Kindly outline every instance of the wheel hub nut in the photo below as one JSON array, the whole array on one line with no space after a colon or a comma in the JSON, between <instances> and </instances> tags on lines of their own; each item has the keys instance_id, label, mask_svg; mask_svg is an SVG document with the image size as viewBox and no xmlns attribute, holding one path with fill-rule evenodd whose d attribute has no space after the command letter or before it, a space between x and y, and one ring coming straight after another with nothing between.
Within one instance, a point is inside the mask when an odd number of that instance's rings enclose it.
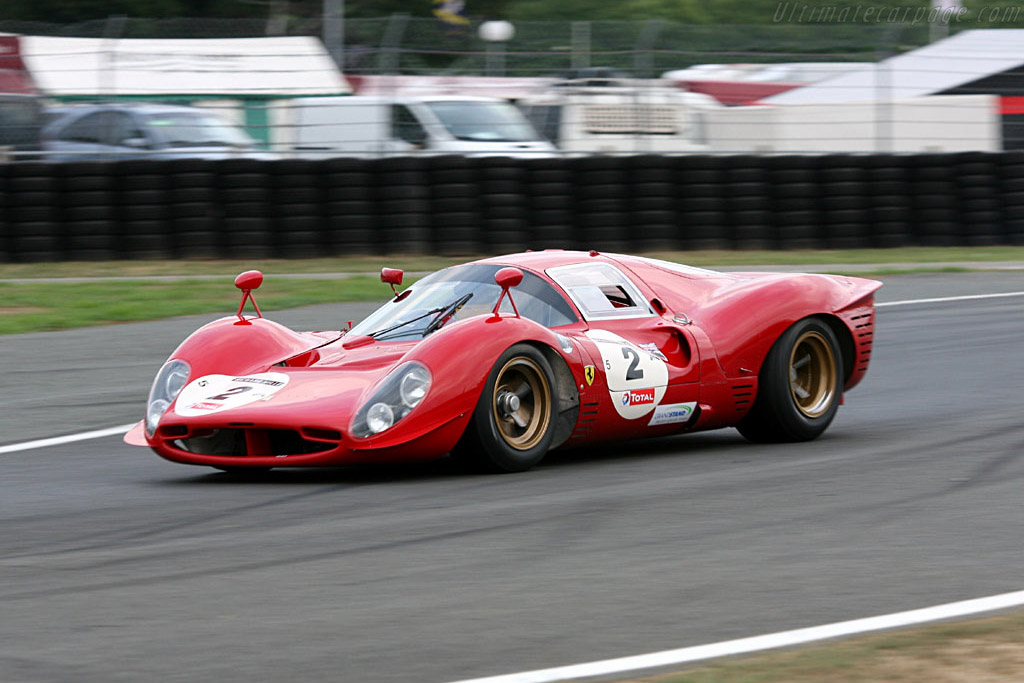
<instances>
[{"instance_id":1,"label":"wheel hub nut","mask_svg":"<svg viewBox=\"0 0 1024 683\"><path fill-rule=\"evenodd\" d=\"M498 407L500 411L505 417L509 417L514 413L519 410L521 403L518 396L510 392L504 392L498 396Z\"/></svg>"}]
</instances>

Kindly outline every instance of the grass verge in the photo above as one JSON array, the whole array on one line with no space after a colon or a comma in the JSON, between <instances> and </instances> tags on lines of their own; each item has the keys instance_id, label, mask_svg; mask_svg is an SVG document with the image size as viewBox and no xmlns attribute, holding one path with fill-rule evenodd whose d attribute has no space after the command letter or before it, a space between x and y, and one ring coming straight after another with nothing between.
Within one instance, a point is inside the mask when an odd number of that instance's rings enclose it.
<instances>
[{"instance_id":1,"label":"grass verge","mask_svg":"<svg viewBox=\"0 0 1024 683\"><path fill-rule=\"evenodd\" d=\"M1019 613L966 621L949 622L903 631L870 635L796 649L724 660L675 673L629 679L627 683L821 683L874 683L880 681L899 681L905 683L963 683L967 682L1006 683L1020 681L1024 670L1024 613Z\"/></svg>"},{"instance_id":2,"label":"grass verge","mask_svg":"<svg viewBox=\"0 0 1024 683\"><path fill-rule=\"evenodd\" d=\"M232 286L233 277L212 280L152 281L125 280L76 283L0 283L0 334L8 334L77 328L95 325L152 320L192 314L209 313L228 315L236 311L241 294ZM263 312L321 303L386 300L389 290L377 279L366 276L355 276L343 279L279 279L259 291L257 299Z\"/></svg>"}]
</instances>

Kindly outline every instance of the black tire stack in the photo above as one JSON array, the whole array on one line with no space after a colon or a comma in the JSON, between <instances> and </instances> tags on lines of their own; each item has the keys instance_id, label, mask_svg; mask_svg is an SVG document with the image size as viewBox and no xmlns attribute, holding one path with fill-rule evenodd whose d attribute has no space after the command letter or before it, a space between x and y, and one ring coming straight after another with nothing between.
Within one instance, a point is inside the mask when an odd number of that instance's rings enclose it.
<instances>
[{"instance_id":1,"label":"black tire stack","mask_svg":"<svg viewBox=\"0 0 1024 683\"><path fill-rule=\"evenodd\" d=\"M172 253L179 258L199 258L223 255L224 251L221 241L221 227L223 220L216 187L215 162L201 159L179 159L167 163L169 210L172 226Z\"/></svg>"},{"instance_id":2,"label":"black tire stack","mask_svg":"<svg viewBox=\"0 0 1024 683\"><path fill-rule=\"evenodd\" d=\"M616 157L598 157L571 158L568 165L572 169L575 188L575 242L579 248L618 252L628 250L630 241L629 210L629 194L630 190L621 159Z\"/></svg>"},{"instance_id":3,"label":"black tire stack","mask_svg":"<svg viewBox=\"0 0 1024 683\"><path fill-rule=\"evenodd\" d=\"M763 157L751 155L749 156L733 157L724 174L724 181L728 187L728 231L730 246L735 249L752 250L764 250L773 248L772 232L771 206L768 190L767 173Z\"/></svg>"},{"instance_id":4,"label":"black tire stack","mask_svg":"<svg viewBox=\"0 0 1024 683\"><path fill-rule=\"evenodd\" d=\"M164 161L140 160L117 161L113 165L113 179L120 225L118 237L119 254L122 258L143 259L161 259L173 252L169 217L168 178Z\"/></svg>"},{"instance_id":5,"label":"black tire stack","mask_svg":"<svg viewBox=\"0 0 1024 683\"><path fill-rule=\"evenodd\" d=\"M8 250L14 260L25 262L40 262L64 260L69 254L64 247L58 207L62 204L54 166L41 162L26 162L6 165L6 220L8 231Z\"/></svg>"},{"instance_id":6,"label":"black tire stack","mask_svg":"<svg viewBox=\"0 0 1024 683\"><path fill-rule=\"evenodd\" d=\"M217 162L216 190L224 216L221 228L222 255L226 258L255 258L272 256L274 244L268 205L268 197L270 189L270 179L265 161L246 159L230 159Z\"/></svg>"},{"instance_id":7,"label":"black tire stack","mask_svg":"<svg viewBox=\"0 0 1024 683\"><path fill-rule=\"evenodd\" d=\"M1024 245L1024 151L1014 151L1002 155L1000 167L1000 180L998 189L1001 205L1006 243L1012 245Z\"/></svg>"},{"instance_id":8,"label":"black tire stack","mask_svg":"<svg viewBox=\"0 0 1024 683\"><path fill-rule=\"evenodd\" d=\"M427 165L432 239L431 248L433 253L445 255L471 255L483 253L481 227L482 222L480 188L476 181L478 172L469 159L463 156L446 155L429 158Z\"/></svg>"},{"instance_id":9,"label":"black tire stack","mask_svg":"<svg viewBox=\"0 0 1024 683\"><path fill-rule=\"evenodd\" d=\"M819 160L819 192L821 200L823 246L830 249L846 249L866 246L867 227L869 219L867 207L867 180L864 166L850 163L850 157L843 155L826 155Z\"/></svg>"},{"instance_id":10,"label":"black tire stack","mask_svg":"<svg viewBox=\"0 0 1024 683\"><path fill-rule=\"evenodd\" d=\"M58 167L58 185L62 195L63 247L73 260L111 260L118 257L119 225L114 203L116 178L112 174L112 165L108 163L85 161L62 164Z\"/></svg>"},{"instance_id":11,"label":"black tire stack","mask_svg":"<svg viewBox=\"0 0 1024 683\"><path fill-rule=\"evenodd\" d=\"M9 164L0 164L0 263L4 263L11 262L16 260L10 241L11 237L10 220L8 216L9 198L9 194L7 190L8 180L8 169L12 166Z\"/></svg>"},{"instance_id":12,"label":"black tire stack","mask_svg":"<svg viewBox=\"0 0 1024 683\"><path fill-rule=\"evenodd\" d=\"M914 229L917 244L921 246L955 246L962 243L959 213L957 209L957 193L955 167L951 164L949 155L937 154L924 154L913 157L911 195L913 199Z\"/></svg>"},{"instance_id":13,"label":"black tire stack","mask_svg":"<svg viewBox=\"0 0 1024 683\"><path fill-rule=\"evenodd\" d=\"M955 165L960 213L960 227L965 244L971 246L990 246L1003 243L1005 239L1002 221L1002 204L999 194L999 155L993 153L978 152L958 154Z\"/></svg>"},{"instance_id":14,"label":"black tire stack","mask_svg":"<svg viewBox=\"0 0 1024 683\"><path fill-rule=\"evenodd\" d=\"M323 161L318 167L324 186L325 205L326 209L324 226L326 247L330 253L335 255L368 254L389 251L377 229L378 221L376 210L374 175L368 161L351 158L339 158Z\"/></svg>"},{"instance_id":15,"label":"black tire stack","mask_svg":"<svg viewBox=\"0 0 1024 683\"><path fill-rule=\"evenodd\" d=\"M377 237L385 251L396 253L415 254L429 253L431 245L428 186L425 159L417 157L400 157L375 160L373 165L377 178L377 190L376 199L380 222Z\"/></svg>"},{"instance_id":16,"label":"black tire stack","mask_svg":"<svg viewBox=\"0 0 1024 683\"><path fill-rule=\"evenodd\" d=\"M272 220L272 229L276 254L286 258L307 258L324 256L326 245L324 239L324 193L318 166L311 160L285 159L268 162L270 191L269 196L269 210Z\"/></svg>"},{"instance_id":17,"label":"black tire stack","mask_svg":"<svg viewBox=\"0 0 1024 683\"><path fill-rule=\"evenodd\" d=\"M867 216L860 212L853 219L862 226L857 239L849 242L858 247L887 248L909 246L913 240L912 210L910 168L907 157L894 155L873 155L865 159L865 191L864 204L867 211Z\"/></svg>"},{"instance_id":18,"label":"black tire stack","mask_svg":"<svg viewBox=\"0 0 1024 683\"><path fill-rule=\"evenodd\" d=\"M774 226L774 241L777 248L785 250L794 249L811 249L820 247L820 218L818 207L817 157L808 155L766 157L766 165Z\"/></svg>"},{"instance_id":19,"label":"black tire stack","mask_svg":"<svg viewBox=\"0 0 1024 683\"><path fill-rule=\"evenodd\" d=\"M528 159L525 163L525 196L529 213L528 222L532 230L532 239L530 247L535 249L558 248L568 248L575 244L573 236L574 227L574 189L571 172L563 159L557 158Z\"/></svg>"},{"instance_id":20,"label":"black tire stack","mask_svg":"<svg viewBox=\"0 0 1024 683\"><path fill-rule=\"evenodd\" d=\"M473 161L479 175L483 239L483 247L490 253L500 254L522 251L530 246L532 239L530 231L525 190L525 168L522 160L508 157L483 157Z\"/></svg>"},{"instance_id":21,"label":"black tire stack","mask_svg":"<svg viewBox=\"0 0 1024 683\"><path fill-rule=\"evenodd\" d=\"M725 184L727 160L723 157L704 155L674 157L677 163L675 176L677 188L675 244L677 248L690 250L709 249L729 249L729 219L727 210L728 190Z\"/></svg>"},{"instance_id":22,"label":"black tire stack","mask_svg":"<svg viewBox=\"0 0 1024 683\"><path fill-rule=\"evenodd\" d=\"M625 158L624 163L630 198L629 217L626 228L630 243L629 248L647 251L672 249L674 245L676 196L672 158L662 155L639 155Z\"/></svg>"}]
</instances>

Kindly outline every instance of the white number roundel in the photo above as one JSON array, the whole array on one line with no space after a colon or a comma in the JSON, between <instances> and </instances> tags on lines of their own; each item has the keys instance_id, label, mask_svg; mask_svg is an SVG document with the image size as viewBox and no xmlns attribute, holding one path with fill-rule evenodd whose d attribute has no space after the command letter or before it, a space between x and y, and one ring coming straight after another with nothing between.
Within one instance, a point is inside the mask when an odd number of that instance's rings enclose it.
<instances>
[{"instance_id":1,"label":"white number roundel","mask_svg":"<svg viewBox=\"0 0 1024 683\"><path fill-rule=\"evenodd\" d=\"M600 352L602 365L613 404L620 415L627 419L638 419L650 413L664 396L668 380L668 369L666 363L652 354L610 331L596 329L585 332Z\"/></svg>"},{"instance_id":2,"label":"white number roundel","mask_svg":"<svg viewBox=\"0 0 1024 683\"><path fill-rule=\"evenodd\" d=\"M260 400L268 400L288 383L289 377L282 373L270 372L244 376L208 375L200 378L188 384L178 397L175 409L176 413L183 416L198 416L238 407Z\"/></svg>"}]
</instances>

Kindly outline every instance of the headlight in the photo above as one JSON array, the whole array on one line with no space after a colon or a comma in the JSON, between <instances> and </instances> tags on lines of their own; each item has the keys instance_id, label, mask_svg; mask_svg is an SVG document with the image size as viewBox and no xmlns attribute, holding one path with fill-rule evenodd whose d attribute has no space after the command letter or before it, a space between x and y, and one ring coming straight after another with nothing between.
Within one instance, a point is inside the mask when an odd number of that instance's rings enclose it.
<instances>
[{"instance_id":1,"label":"headlight","mask_svg":"<svg viewBox=\"0 0 1024 683\"><path fill-rule=\"evenodd\" d=\"M421 402L428 392L432 379L430 372L425 366L417 362L408 362L393 370L377 387L356 413L351 430L353 436L365 438L389 429L407 415Z\"/></svg>"},{"instance_id":2,"label":"headlight","mask_svg":"<svg viewBox=\"0 0 1024 683\"><path fill-rule=\"evenodd\" d=\"M162 416L187 383L190 373L190 367L186 362L179 360L171 360L164 364L155 378L148 398L145 422L146 431L150 436L154 433Z\"/></svg>"},{"instance_id":3,"label":"headlight","mask_svg":"<svg viewBox=\"0 0 1024 683\"><path fill-rule=\"evenodd\" d=\"M431 382L431 377L429 372L425 367L418 365L411 365L410 369L403 376L400 383L400 397L404 405L410 408L415 407L425 396Z\"/></svg>"}]
</instances>

